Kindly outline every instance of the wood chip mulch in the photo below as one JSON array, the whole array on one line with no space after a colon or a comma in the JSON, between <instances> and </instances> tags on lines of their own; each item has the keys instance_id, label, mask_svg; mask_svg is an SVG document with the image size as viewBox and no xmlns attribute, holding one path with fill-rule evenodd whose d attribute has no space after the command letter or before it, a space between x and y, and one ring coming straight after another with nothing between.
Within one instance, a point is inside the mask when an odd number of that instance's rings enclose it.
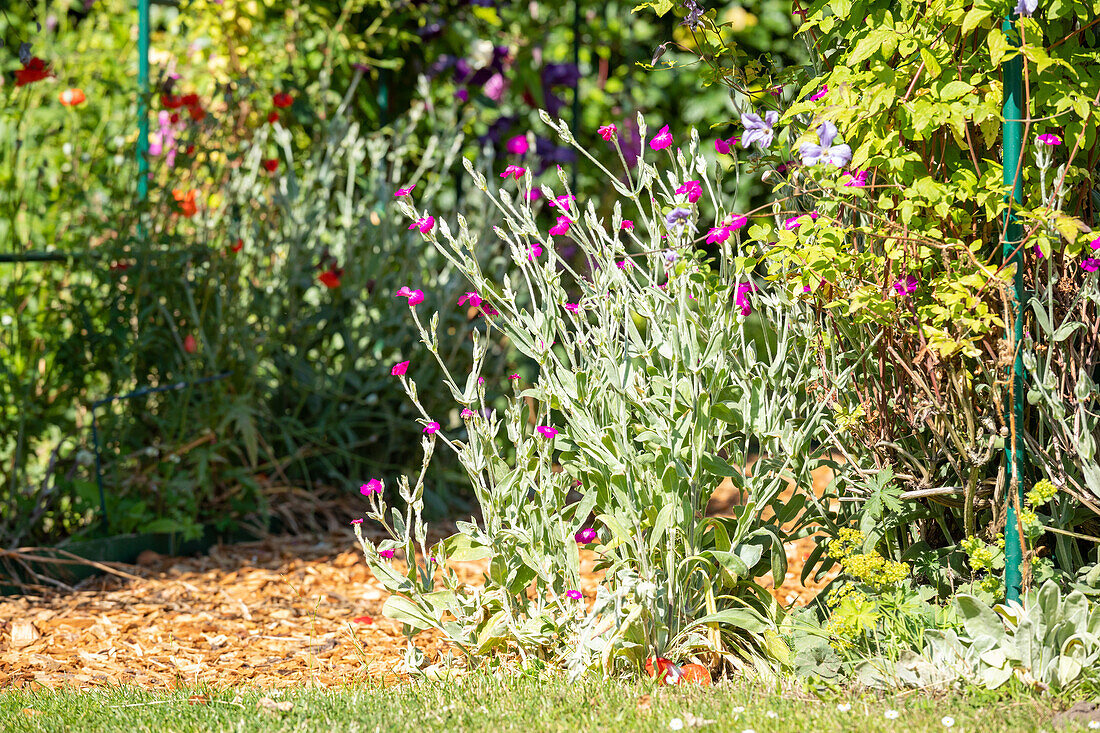
<instances>
[{"instance_id":1,"label":"wood chip mulch","mask_svg":"<svg viewBox=\"0 0 1100 733\"><path fill-rule=\"evenodd\" d=\"M240 684L269 689L313 683L328 687L367 681L390 685L406 678L399 670L406 643L398 623L380 615L386 592L368 570L350 530L332 531L215 547L208 555L184 558L145 556L141 566L126 566L126 571L142 579L104 576L88 579L73 593L0 597L0 687L135 685L156 690L207 684L221 688ZM805 587L798 581L803 561L814 545L812 537L787 545L789 572L771 591L783 606L806 605L827 580ZM438 635L425 631L415 639L432 659L446 650ZM455 564L465 583L479 583L484 567L476 563ZM590 599L596 583L590 553L585 553L583 590Z\"/></svg>"}]
</instances>

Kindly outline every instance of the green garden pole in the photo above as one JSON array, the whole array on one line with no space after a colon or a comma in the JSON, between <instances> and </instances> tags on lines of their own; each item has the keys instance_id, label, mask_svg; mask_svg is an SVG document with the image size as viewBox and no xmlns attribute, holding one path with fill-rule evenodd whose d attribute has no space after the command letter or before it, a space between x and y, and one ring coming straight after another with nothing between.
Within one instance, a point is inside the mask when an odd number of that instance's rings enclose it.
<instances>
[{"instance_id":1,"label":"green garden pole","mask_svg":"<svg viewBox=\"0 0 1100 733\"><path fill-rule=\"evenodd\" d=\"M148 192L149 111L148 107L149 89L150 6L150 0L138 0L138 85L139 89L138 102L138 119L139 127L136 153L138 174L137 193L139 201L146 201Z\"/></svg>"},{"instance_id":2,"label":"green garden pole","mask_svg":"<svg viewBox=\"0 0 1100 733\"><path fill-rule=\"evenodd\" d=\"M1005 536L1005 580L1007 601L1019 601L1022 582L1021 567L1023 555L1016 508L1023 504L1022 470L1023 456L1021 441L1017 439L1023 422L1024 367L1020 345L1023 337L1022 299L1024 294L1022 242L1022 225L1012 210L1013 206L1023 204L1023 183L1020 169L1023 137L1022 80L1022 55L1017 55L1003 64L1003 120L1002 137L1003 159L1003 180L1006 187L1011 187L1011 193L1005 195L1010 207L1006 212L1002 253L1005 265L1016 264L1013 286L1013 307L1015 353L1009 376L1012 385L1011 404L1006 411L1006 421L1011 431L1005 444L1008 486L1009 490ZM1003 19L1002 30L1014 46L1019 43L1014 24L1016 17L1014 13Z\"/></svg>"}]
</instances>

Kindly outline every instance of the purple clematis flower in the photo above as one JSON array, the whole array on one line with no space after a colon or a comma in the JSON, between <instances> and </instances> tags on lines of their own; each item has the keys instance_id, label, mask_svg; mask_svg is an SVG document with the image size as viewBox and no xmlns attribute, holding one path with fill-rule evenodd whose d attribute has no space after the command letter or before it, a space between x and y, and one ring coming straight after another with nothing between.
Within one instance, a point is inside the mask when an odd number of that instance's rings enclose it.
<instances>
[{"instance_id":1,"label":"purple clematis flower","mask_svg":"<svg viewBox=\"0 0 1100 733\"><path fill-rule=\"evenodd\" d=\"M1038 0L1018 0L1017 4L1013 11L1015 14L1031 17L1037 8Z\"/></svg>"},{"instance_id":2,"label":"purple clematis flower","mask_svg":"<svg viewBox=\"0 0 1100 733\"><path fill-rule=\"evenodd\" d=\"M745 130L741 140L742 148L748 148L755 143L762 150L769 148L773 140L774 135L773 126L778 122L779 116L777 111L769 111L765 113L763 120L757 113L742 113L741 122Z\"/></svg>"},{"instance_id":3,"label":"purple clematis flower","mask_svg":"<svg viewBox=\"0 0 1100 733\"><path fill-rule=\"evenodd\" d=\"M851 147L844 143L832 145L838 133L835 124L829 121L824 121L818 128L819 144L809 143L804 143L798 148L804 165L811 166L824 162L839 167L846 165L852 158Z\"/></svg>"}]
</instances>

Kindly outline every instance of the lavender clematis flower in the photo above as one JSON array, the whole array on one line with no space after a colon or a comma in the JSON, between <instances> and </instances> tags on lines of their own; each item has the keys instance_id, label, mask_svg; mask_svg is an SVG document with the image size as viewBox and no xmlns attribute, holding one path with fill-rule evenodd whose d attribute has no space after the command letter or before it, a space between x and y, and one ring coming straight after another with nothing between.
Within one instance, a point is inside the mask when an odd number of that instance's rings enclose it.
<instances>
[{"instance_id":1,"label":"lavender clematis flower","mask_svg":"<svg viewBox=\"0 0 1100 733\"><path fill-rule=\"evenodd\" d=\"M1038 0L1018 0L1017 4L1013 11L1015 14L1031 17L1037 8Z\"/></svg>"},{"instance_id":2,"label":"lavender clematis flower","mask_svg":"<svg viewBox=\"0 0 1100 733\"><path fill-rule=\"evenodd\" d=\"M755 144L762 150L769 148L774 138L773 125L777 123L779 118L778 111L769 111L765 113L763 120L757 113L742 113L741 122L745 130L741 142L743 149Z\"/></svg>"},{"instance_id":3,"label":"lavender clematis flower","mask_svg":"<svg viewBox=\"0 0 1100 733\"><path fill-rule=\"evenodd\" d=\"M670 211L665 217L666 223L670 226L680 226L690 221L692 214L691 210L683 207L677 207Z\"/></svg>"},{"instance_id":4,"label":"lavender clematis flower","mask_svg":"<svg viewBox=\"0 0 1100 733\"><path fill-rule=\"evenodd\" d=\"M818 128L819 144L803 143L799 148L803 165L812 166L823 162L827 162L838 167L842 167L851 161L852 153L849 145L843 143L836 145L832 145L837 135L837 128L831 121L825 121Z\"/></svg>"}]
</instances>

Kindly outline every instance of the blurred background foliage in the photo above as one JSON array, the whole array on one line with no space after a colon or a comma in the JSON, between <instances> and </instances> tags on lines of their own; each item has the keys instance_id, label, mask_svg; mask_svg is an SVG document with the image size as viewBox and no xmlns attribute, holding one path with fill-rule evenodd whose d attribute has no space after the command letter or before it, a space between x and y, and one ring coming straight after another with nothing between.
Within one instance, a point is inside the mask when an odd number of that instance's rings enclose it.
<instances>
[{"instance_id":1,"label":"blurred background foliage","mask_svg":"<svg viewBox=\"0 0 1100 733\"><path fill-rule=\"evenodd\" d=\"M415 469L420 422L388 373L393 363L410 358L418 385L441 383L395 290L405 285L425 291L421 314L441 310L439 330L451 352L462 353L477 315L455 306L463 280L400 224L391 204L395 187L416 183L416 204L453 223L459 210L478 228L486 217L464 198L460 157L470 157L489 175L511 162L526 165L554 186L563 165L579 197L598 192L593 175L541 128L539 107L569 121L598 156L610 152L594 131L613 122L629 148L639 112L653 124L727 137L731 111L729 91L696 70L692 35L674 14L631 13L633 3L353 0L190 0L152 7L151 90L137 87L137 10L129 0L21 0L0 10L0 354L0 542L9 547L108 533L177 530L194 537L205 522L227 528L276 514L292 527L323 497L347 496L371 476ZM803 66L807 53L795 44L788 1L709 3L730 25L729 42L773 72ZM454 467L437 461L429 482L429 506L437 513L465 510L466 490ZM111 402L97 411L108 526L100 521L90 406L99 399L182 382L191 386ZM137 200L137 118L142 98L151 109L150 196ZM18 86L15 75L34 56L52 72L46 79ZM494 351L501 377L526 368L500 343ZM421 396L432 415L448 415L450 397L442 392ZM501 263L496 237L486 232L483 257L486 269ZM83 90L83 104L63 106L58 97L67 87ZM731 184L727 194L746 205L757 193ZM40 252L63 253L56 261L27 261Z\"/></svg>"}]
</instances>

